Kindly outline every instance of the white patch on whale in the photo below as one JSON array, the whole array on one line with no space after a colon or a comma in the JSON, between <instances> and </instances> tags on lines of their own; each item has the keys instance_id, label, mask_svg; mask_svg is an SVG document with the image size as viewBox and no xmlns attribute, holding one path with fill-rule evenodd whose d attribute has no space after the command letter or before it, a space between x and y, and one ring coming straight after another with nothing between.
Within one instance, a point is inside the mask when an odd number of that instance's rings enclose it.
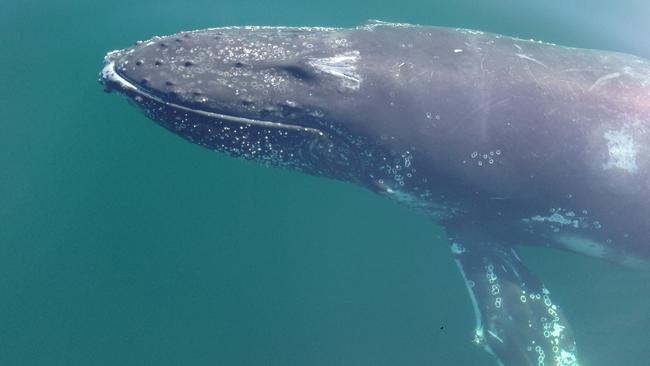
<instances>
[{"instance_id":1,"label":"white patch on whale","mask_svg":"<svg viewBox=\"0 0 650 366\"><path fill-rule=\"evenodd\" d=\"M362 79L357 72L357 65L360 58L359 51L354 50L340 54L331 57L312 59L308 61L311 66L320 71L336 77L340 78L343 86L355 90L359 89Z\"/></svg>"},{"instance_id":2,"label":"white patch on whale","mask_svg":"<svg viewBox=\"0 0 650 366\"><path fill-rule=\"evenodd\" d=\"M551 214L546 216L538 215L528 218L522 219L522 221L529 224L534 222L551 224L551 226L556 228L567 225L577 229L580 228L585 228L592 226L597 229L601 227L599 221L588 222L586 216L578 216L574 211L562 208L552 208L549 210ZM582 213L586 215L586 210Z\"/></svg>"},{"instance_id":3,"label":"white patch on whale","mask_svg":"<svg viewBox=\"0 0 650 366\"><path fill-rule=\"evenodd\" d=\"M557 223L555 224L566 225L572 225L572 221L561 214L559 213L553 213L552 215L546 216L537 215L530 218L530 221L544 222Z\"/></svg>"},{"instance_id":4,"label":"white patch on whale","mask_svg":"<svg viewBox=\"0 0 650 366\"><path fill-rule=\"evenodd\" d=\"M363 24L356 28L359 29L363 29L371 31L376 30L374 29L378 27L401 28L412 28L418 26L413 24L403 23L386 22L380 20L370 19Z\"/></svg>"},{"instance_id":5,"label":"white patch on whale","mask_svg":"<svg viewBox=\"0 0 650 366\"><path fill-rule=\"evenodd\" d=\"M618 168L630 173L636 173L638 170L636 159L639 149L639 145L634 140L632 136L622 131L611 130L604 133L603 137L607 140L608 158L609 156L607 163L603 164L603 168L606 169Z\"/></svg>"}]
</instances>

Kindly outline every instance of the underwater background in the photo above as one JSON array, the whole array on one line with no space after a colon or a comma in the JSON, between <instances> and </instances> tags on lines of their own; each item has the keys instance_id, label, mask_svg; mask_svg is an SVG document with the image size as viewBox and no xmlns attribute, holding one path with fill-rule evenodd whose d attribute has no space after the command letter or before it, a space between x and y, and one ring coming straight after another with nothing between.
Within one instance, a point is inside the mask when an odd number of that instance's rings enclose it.
<instances>
[{"instance_id":1,"label":"underwater background","mask_svg":"<svg viewBox=\"0 0 650 366\"><path fill-rule=\"evenodd\" d=\"M475 320L468 295L447 247L443 229L420 214L355 186L230 159L186 142L155 125L117 95L105 95L96 80L105 53L154 36L195 29L231 25L311 25L353 27L369 19L478 29L572 46L616 50L650 58L650 1L502 1L240 0L117 0L108 2L23 0L0 3L0 252L0 365L111 365L314 366L353 365L495 365L494 359L470 342ZM548 285L575 328L582 366L650 365L650 273L637 272L573 254L526 247L521 251L529 267Z\"/></svg>"}]
</instances>

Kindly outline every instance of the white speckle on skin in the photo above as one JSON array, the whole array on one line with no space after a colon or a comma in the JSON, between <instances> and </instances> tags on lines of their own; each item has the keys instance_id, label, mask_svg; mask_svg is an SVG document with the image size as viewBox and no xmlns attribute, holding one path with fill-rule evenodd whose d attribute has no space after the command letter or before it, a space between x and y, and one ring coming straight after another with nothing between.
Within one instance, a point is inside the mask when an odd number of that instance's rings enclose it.
<instances>
[{"instance_id":1,"label":"white speckle on skin","mask_svg":"<svg viewBox=\"0 0 650 366\"><path fill-rule=\"evenodd\" d=\"M341 54L332 57L313 59L309 61L309 64L319 71L323 72L342 79L343 86L352 89L359 89L362 79L357 72L357 64L360 58L359 51L355 50Z\"/></svg>"},{"instance_id":2,"label":"white speckle on skin","mask_svg":"<svg viewBox=\"0 0 650 366\"><path fill-rule=\"evenodd\" d=\"M460 53L464 51L461 49L454 49L453 52L456 53Z\"/></svg>"},{"instance_id":3,"label":"white speckle on skin","mask_svg":"<svg viewBox=\"0 0 650 366\"><path fill-rule=\"evenodd\" d=\"M632 136L622 131L611 130L606 132L603 136L607 141L608 157L608 161L603 165L603 169L609 169L616 168L621 169L629 173L636 173L638 170L636 159L639 149L639 145L634 140Z\"/></svg>"},{"instance_id":4,"label":"white speckle on skin","mask_svg":"<svg viewBox=\"0 0 650 366\"><path fill-rule=\"evenodd\" d=\"M571 352L565 351L567 350L562 349L560 355L560 365L564 366L565 365L572 365L579 366L577 360L576 356Z\"/></svg>"},{"instance_id":5,"label":"white speckle on skin","mask_svg":"<svg viewBox=\"0 0 650 366\"><path fill-rule=\"evenodd\" d=\"M560 337L562 332L566 327L561 325L557 323L554 323L553 326L551 333L552 336L556 338L558 338Z\"/></svg>"}]
</instances>

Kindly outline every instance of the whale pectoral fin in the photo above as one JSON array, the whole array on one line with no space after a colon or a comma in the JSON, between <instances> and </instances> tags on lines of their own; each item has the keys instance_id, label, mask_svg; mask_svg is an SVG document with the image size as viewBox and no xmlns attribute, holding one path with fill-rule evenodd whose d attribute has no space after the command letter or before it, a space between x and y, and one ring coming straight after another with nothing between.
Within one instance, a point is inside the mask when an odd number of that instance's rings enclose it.
<instances>
[{"instance_id":1,"label":"whale pectoral fin","mask_svg":"<svg viewBox=\"0 0 650 366\"><path fill-rule=\"evenodd\" d=\"M501 365L508 366L538 365L543 366L578 366L574 337L564 315L553 301L547 288L529 272L513 249L490 243L483 243L470 246L454 243L451 249L468 289L476 313L477 325L474 337L474 343L481 346L496 357Z\"/></svg>"}]
</instances>

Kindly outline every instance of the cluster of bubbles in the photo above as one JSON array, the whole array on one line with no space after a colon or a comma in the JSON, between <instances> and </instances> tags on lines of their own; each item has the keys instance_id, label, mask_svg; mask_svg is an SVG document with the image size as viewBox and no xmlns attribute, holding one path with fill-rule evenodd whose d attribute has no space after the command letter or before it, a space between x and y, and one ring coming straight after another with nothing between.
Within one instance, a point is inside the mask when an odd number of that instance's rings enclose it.
<instances>
[{"instance_id":1,"label":"cluster of bubbles","mask_svg":"<svg viewBox=\"0 0 650 366\"><path fill-rule=\"evenodd\" d=\"M425 177L418 177L414 162L413 147L398 154L384 155L383 153L375 151L374 154L366 156L369 160L374 160L372 171L380 173L370 173L369 176L379 188L381 192L394 199L412 208L422 210L428 215L435 220L439 220L455 216L458 212L445 199L444 195L435 195L428 187L428 179Z\"/></svg>"},{"instance_id":2,"label":"cluster of bubbles","mask_svg":"<svg viewBox=\"0 0 650 366\"><path fill-rule=\"evenodd\" d=\"M563 332L567 326L562 325L558 308L552 301L550 297L550 292L544 287L542 287L541 293L532 293L528 294L523 290L520 299L521 303L532 302L540 302L545 310L546 314L540 317L539 320L543 327L543 336L550 343L553 356L553 365L560 366L573 366L577 365L577 361L573 351L575 348L575 344L565 344ZM531 341L531 346L528 347L529 352L533 350L538 354L538 365L544 366L547 355L541 345L535 345L535 341ZM569 350L563 349L562 346L568 346Z\"/></svg>"},{"instance_id":3,"label":"cluster of bubbles","mask_svg":"<svg viewBox=\"0 0 650 366\"><path fill-rule=\"evenodd\" d=\"M426 118L430 120L435 118L435 120L440 120L441 118L441 116L439 114L435 114L435 115L431 112L426 112L425 114Z\"/></svg>"},{"instance_id":4,"label":"cluster of bubbles","mask_svg":"<svg viewBox=\"0 0 650 366\"><path fill-rule=\"evenodd\" d=\"M478 151L474 151L470 154L470 158L472 161L476 161L476 165L480 167L485 166L494 165L498 156L502 155L502 151L499 149L495 149L497 150L493 150L486 152L482 153Z\"/></svg>"},{"instance_id":5,"label":"cluster of bubbles","mask_svg":"<svg viewBox=\"0 0 650 366\"><path fill-rule=\"evenodd\" d=\"M399 188L405 186L406 182L411 179L416 172L416 170L413 164L413 156L409 150L406 150L397 157L395 157L391 163L386 164L383 168L389 176L396 184Z\"/></svg>"},{"instance_id":6,"label":"cluster of bubbles","mask_svg":"<svg viewBox=\"0 0 650 366\"><path fill-rule=\"evenodd\" d=\"M545 353L543 349L539 346L537 346L536 345L535 350L538 354L538 366L544 366L545 357Z\"/></svg>"},{"instance_id":7,"label":"cluster of bubbles","mask_svg":"<svg viewBox=\"0 0 650 366\"><path fill-rule=\"evenodd\" d=\"M494 297L494 304L496 308L501 308L502 304L502 299L499 295L500 293L501 287L498 281L498 276L494 273L494 264L489 264L485 267L486 269L486 277L491 287L490 290L491 295Z\"/></svg>"},{"instance_id":8,"label":"cluster of bubbles","mask_svg":"<svg viewBox=\"0 0 650 366\"><path fill-rule=\"evenodd\" d=\"M350 45L349 41L345 38L335 38L330 44L330 45L333 49L344 48L348 48L351 46Z\"/></svg>"},{"instance_id":9,"label":"cluster of bubbles","mask_svg":"<svg viewBox=\"0 0 650 366\"><path fill-rule=\"evenodd\" d=\"M577 229L585 229L589 228L598 229L602 229L602 224L597 220L588 220L588 210L582 210L580 215L572 210L563 208L549 208L549 215L543 216L541 215L537 215L530 218L523 219L524 222L529 224L536 223L544 223L548 224L551 230L556 233L560 231L564 227L569 227Z\"/></svg>"}]
</instances>

